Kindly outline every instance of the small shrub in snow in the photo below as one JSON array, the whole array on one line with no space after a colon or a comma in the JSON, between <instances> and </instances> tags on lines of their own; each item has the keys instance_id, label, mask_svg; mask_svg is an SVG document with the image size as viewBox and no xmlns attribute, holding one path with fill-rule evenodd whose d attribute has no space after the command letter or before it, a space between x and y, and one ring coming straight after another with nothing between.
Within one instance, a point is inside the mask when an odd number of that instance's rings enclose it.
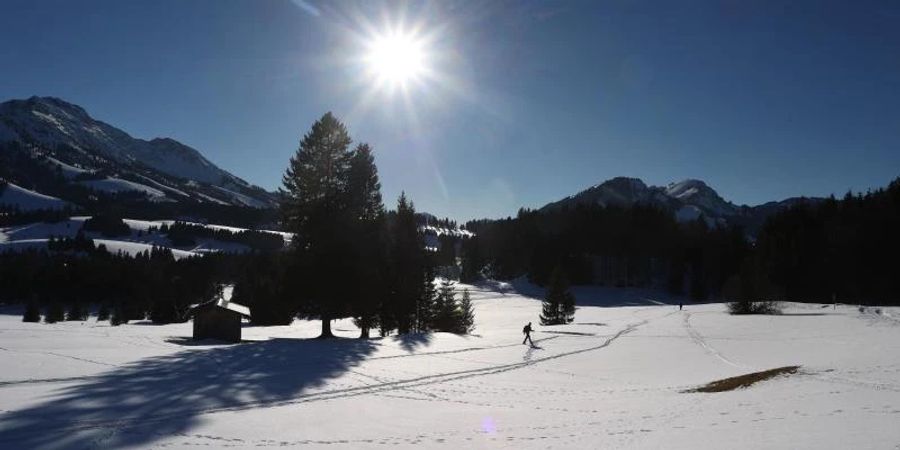
<instances>
[{"instance_id":1,"label":"small shrub in snow","mask_svg":"<svg viewBox=\"0 0 900 450\"><path fill-rule=\"evenodd\" d=\"M74 303L69 309L66 313L65 320L68 321L84 321L87 319L88 313L86 306L80 303Z\"/></svg>"},{"instance_id":2,"label":"small shrub in snow","mask_svg":"<svg viewBox=\"0 0 900 450\"><path fill-rule=\"evenodd\" d=\"M434 305L431 328L436 331L451 332L456 332L459 313L456 297L455 288L450 280L442 280L438 290Z\"/></svg>"},{"instance_id":3,"label":"small shrub in snow","mask_svg":"<svg viewBox=\"0 0 900 450\"><path fill-rule=\"evenodd\" d=\"M117 307L113 309L109 319L110 325L115 326L128 323L128 318L124 311L122 307Z\"/></svg>"},{"instance_id":4,"label":"small shrub in snow","mask_svg":"<svg viewBox=\"0 0 900 450\"><path fill-rule=\"evenodd\" d=\"M471 333L474 329L474 311L468 289L464 289L459 305L459 309L458 332L461 334L466 334Z\"/></svg>"},{"instance_id":5,"label":"small shrub in snow","mask_svg":"<svg viewBox=\"0 0 900 450\"><path fill-rule=\"evenodd\" d=\"M569 285L560 267L557 267L551 275L550 283L543 305L540 321L542 325L549 325L566 324L574 321L575 307L575 299L569 290Z\"/></svg>"},{"instance_id":6,"label":"small shrub in snow","mask_svg":"<svg viewBox=\"0 0 900 450\"><path fill-rule=\"evenodd\" d=\"M58 302L53 302L49 304L46 310L44 319L45 323L55 323L64 320L65 316L65 312L64 308L62 304Z\"/></svg>"},{"instance_id":7,"label":"small shrub in snow","mask_svg":"<svg viewBox=\"0 0 900 450\"><path fill-rule=\"evenodd\" d=\"M758 301L740 300L738 301L728 303L728 307L729 313L734 315L749 314L755 314L772 315L781 314L781 307L778 302L770 301Z\"/></svg>"},{"instance_id":8,"label":"small shrub in snow","mask_svg":"<svg viewBox=\"0 0 900 450\"><path fill-rule=\"evenodd\" d=\"M40 322L41 318L40 309L36 301L31 301L27 303L23 316L23 322Z\"/></svg>"},{"instance_id":9,"label":"small shrub in snow","mask_svg":"<svg viewBox=\"0 0 900 450\"><path fill-rule=\"evenodd\" d=\"M104 304L100 306L100 307L97 314L97 320L98 322L102 321L106 321L109 320L110 316L110 310L108 304Z\"/></svg>"}]
</instances>

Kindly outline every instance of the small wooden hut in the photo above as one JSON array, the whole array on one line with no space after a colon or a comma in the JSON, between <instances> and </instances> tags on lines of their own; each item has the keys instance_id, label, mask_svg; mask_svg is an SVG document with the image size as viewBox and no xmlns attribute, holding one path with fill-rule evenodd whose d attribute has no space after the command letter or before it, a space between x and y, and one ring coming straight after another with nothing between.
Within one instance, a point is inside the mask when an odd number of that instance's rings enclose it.
<instances>
[{"instance_id":1,"label":"small wooden hut","mask_svg":"<svg viewBox=\"0 0 900 450\"><path fill-rule=\"evenodd\" d=\"M241 342L241 320L243 316L250 317L250 310L245 306L231 302L223 296L199 305L192 310L193 322L193 336L194 340L205 339L213 339L231 342ZM226 290L226 294L230 294L230 290Z\"/></svg>"}]
</instances>

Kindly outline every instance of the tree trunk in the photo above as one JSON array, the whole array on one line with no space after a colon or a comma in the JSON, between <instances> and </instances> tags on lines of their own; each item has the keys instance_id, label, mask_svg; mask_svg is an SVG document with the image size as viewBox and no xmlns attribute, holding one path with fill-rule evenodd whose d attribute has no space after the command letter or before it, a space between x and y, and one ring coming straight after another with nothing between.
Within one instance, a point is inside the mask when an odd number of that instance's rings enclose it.
<instances>
[{"instance_id":1,"label":"tree trunk","mask_svg":"<svg viewBox=\"0 0 900 450\"><path fill-rule=\"evenodd\" d=\"M335 336L332 333L330 324L331 320L330 314L323 313L321 317L322 327L322 332L319 338L331 338Z\"/></svg>"},{"instance_id":2,"label":"tree trunk","mask_svg":"<svg viewBox=\"0 0 900 450\"><path fill-rule=\"evenodd\" d=\"M370 330L368 326L363 326L365 327L361 327L361 330L360 339L369 339L370 337Z\"/></svg>"}]
</instances>

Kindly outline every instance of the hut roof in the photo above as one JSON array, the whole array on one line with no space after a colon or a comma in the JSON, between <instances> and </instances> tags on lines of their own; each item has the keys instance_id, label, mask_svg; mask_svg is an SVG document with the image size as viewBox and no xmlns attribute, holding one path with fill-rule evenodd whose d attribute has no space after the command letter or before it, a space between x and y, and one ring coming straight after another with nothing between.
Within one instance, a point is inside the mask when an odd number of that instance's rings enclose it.
<instances>
[{"instance_id":1,"label":"hut roof","mask_svg":"<svg viewBox=\"0 0 900 450\"><path fill-rule=\"evenodd\" d=\"M249 307L228 301L223 298L221 298L216 301L216 305L223 308L236 312L245 316L250 317L251 315Z\"/></svg>"},{"instance_id":2,"label":"hut roof","mask_svg":"<svg viewBox=\"0 0 900 450\"><path fill-rule=\"evenodd\" d=\"M251 312L249 307L236 303L230 301L233 291L233 286L228 285L223 288L222 294L210 300L194 306L190 310L189 315L192 315L201 309L213 306L224 308L247 317L251 317Z\"/></svg>"}]
</instances>

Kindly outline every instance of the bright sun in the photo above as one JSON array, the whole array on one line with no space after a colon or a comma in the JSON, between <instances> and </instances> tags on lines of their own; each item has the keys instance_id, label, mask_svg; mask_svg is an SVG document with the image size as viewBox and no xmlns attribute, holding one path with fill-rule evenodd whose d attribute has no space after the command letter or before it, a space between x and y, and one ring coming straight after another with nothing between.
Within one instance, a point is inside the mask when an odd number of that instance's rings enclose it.
<instances>
[{"instance_id":1,"label":"bright sun","mask_svg":"<svg viewBox=\"0 0 900 450\"><path fill-rule=\"evenodd\" d=\"M406 83L419 79L426 70L426 54L423 43L412 35L400 33L393 33L374 37L368 45L368 50L366 58L366 62L370 72L379 82L403 87Z\"/></svg>"}]
</instances>

